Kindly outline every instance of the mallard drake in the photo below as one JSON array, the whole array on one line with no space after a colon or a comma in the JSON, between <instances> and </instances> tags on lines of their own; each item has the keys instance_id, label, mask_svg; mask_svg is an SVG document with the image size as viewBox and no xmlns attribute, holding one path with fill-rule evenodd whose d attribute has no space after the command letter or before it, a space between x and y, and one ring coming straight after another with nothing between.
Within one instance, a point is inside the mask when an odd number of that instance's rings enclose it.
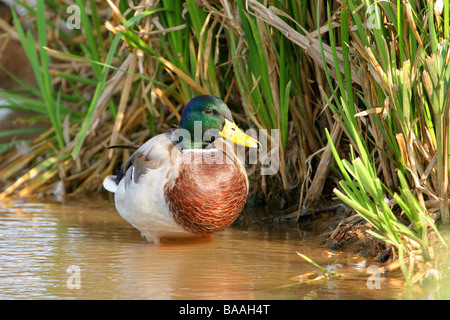
<instances>
[{"instance_id":1,"label":"mallard drake","mask_svg":"<svg viewBox=\"0 0 450 320\"><path fill-rule=\"evenodd\" d=\"M238 128L227 105L219 98L209 95L201 95L192 99L184 108L178 127L150 139L132 154L118 174L106 177L102 185L109 191L115 193L115 206L121 216L142 233L148 241L159 243L162 238L205 236L224 230L232 224L241 212L246 202L248 191L248 180L245 168L236 155L234 144L257 148L259 142L246 134Z\"/></svg>"}]
</instances>

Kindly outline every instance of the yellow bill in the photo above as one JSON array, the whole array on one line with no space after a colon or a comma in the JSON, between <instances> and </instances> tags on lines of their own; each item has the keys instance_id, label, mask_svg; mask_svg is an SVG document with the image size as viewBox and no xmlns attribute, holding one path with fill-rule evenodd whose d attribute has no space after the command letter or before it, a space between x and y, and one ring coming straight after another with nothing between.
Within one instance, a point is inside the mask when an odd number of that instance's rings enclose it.
<instances>
[{"instance_id":1,"label":"yellow bill","mask_svg":"<svg viewBox=\"0 0 450 320\"><path fill-rule=\"evenodd\" d=\"M219 134L224 138L231 141L236 144L252 148L258 148L259 142L255 139L247 135L240 129L239 129L235 123L226 119L225 120L225 125L223 129Z\"/></svg>"}]
</instances>

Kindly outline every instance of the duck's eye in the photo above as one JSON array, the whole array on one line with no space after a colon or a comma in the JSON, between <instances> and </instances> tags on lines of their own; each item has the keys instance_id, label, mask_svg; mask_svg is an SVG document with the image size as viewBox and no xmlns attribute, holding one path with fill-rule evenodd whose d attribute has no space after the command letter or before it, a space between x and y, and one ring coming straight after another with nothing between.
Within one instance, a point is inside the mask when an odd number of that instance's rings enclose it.
<instances>
[{"instance_id":1,"label":"duck's eye","mask_svg":"<svg viewBox=\"0 0 450 320\"><path fill-rule=\"evenodd\" d=\"M211 114L213 112L212 109L208 108L207 107L204 111L205 114Z\"/></svg>"}]
</instances>

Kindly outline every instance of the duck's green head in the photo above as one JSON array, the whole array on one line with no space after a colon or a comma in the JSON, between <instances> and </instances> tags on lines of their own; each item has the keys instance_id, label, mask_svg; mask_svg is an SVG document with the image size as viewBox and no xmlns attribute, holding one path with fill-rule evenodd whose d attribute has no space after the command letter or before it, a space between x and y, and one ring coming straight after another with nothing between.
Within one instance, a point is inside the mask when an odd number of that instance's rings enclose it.
<instances>
[{"instance_id":1,"label":"duck's green head","mask_svg":"<svg viewBox=\"0 0 450 320\"><path fill-rule=\"evenodd\" d=\"M211 143L211 137L215 135L221 136L237 144L254 148L258 147L258 141L247 135L237 127L233 119L231 112L226 104L219 98L209 95L201 95L192 99L183 110L179 124L179 128L189 131L191 141L181 141L184 148L202 148Z\"/></svg>"}]
</instances>

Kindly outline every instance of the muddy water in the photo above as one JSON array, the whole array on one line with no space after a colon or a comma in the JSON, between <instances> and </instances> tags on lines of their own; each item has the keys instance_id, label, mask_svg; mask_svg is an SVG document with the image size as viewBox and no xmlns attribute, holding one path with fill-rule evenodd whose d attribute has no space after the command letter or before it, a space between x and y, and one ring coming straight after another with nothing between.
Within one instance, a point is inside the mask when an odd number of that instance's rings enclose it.
<instances>
[{"instance_id":1,"label":"muddy water","mask_svg":"<svg viewBox=\"0 0 450 320\"><path fill-rule=\"evenodd\" d=\"M297 227L270 227L265 226L233 227L210 238L166 243L160 246L146 243L139 233L124 221L116 212L111 202L103 200L93 200L89 202L76 202L63 204L31 202L0 203L0 299L394 299L423 298L427 295L417 295L406 288L398 276L382 275L373 282L368 278L373 275L367 271L370 263L361 257L338 252L330 252L313 233L303 231ZM341 274L341 278L311 281L307 274L319 270L296 254L298 250L323 266L334 265Z\"/></svg>"}]
</instances>

